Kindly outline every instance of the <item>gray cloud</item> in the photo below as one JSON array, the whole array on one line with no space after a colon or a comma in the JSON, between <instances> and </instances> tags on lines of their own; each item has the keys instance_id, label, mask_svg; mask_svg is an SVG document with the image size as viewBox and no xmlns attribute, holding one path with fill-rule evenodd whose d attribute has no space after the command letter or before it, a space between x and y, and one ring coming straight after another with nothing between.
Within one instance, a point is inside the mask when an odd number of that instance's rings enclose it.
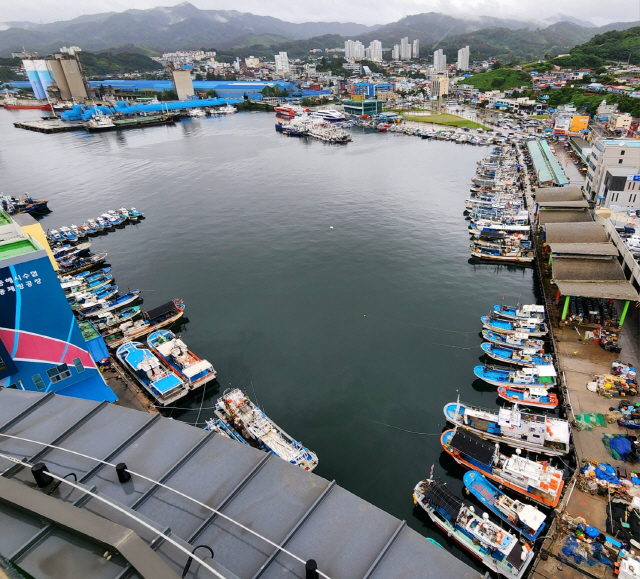
<instances>
[{"instance_id":1,"label":"gray cloud","mask_svg":"<svg viewBox=\"0 0 640 579\"><path fill-rule=\"evenodd\" d=\"M454 15L462 13L466 16L487 15L527 20L534 19L539 20L560 13L593 22L598 25L611 22L640 20L640 0L505 0L394 0L390 2L386 0L297 0L244 0L241 5L229 0L192 0L193 4L202 9L238 10L261 15L267 15L294 22L315 21L350 21L371 25L391 22L411 14L433 11ZM26 3L9 0L0 0L0 16L3 21L21 21L50 22L69 19L83 14L153 8L158 5L173 5L179 2L156 0L40 0L31 0Z\"/></svg>"}]
</instances>

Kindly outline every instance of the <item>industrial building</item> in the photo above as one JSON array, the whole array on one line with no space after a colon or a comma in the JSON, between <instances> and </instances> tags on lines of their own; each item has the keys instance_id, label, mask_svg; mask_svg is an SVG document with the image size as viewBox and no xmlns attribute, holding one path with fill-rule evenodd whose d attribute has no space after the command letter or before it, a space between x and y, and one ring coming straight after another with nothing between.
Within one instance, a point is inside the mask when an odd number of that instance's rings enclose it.
<instances>
[{"instance_id":1,"label":"industrial building","mask_svg":"<svg viewBox=\"0 0 640 579\"><path fill-rule=\"evenodd\" d=\"M215 433L174 420L114 405L53 395L0 389L0 551L14 566L39 579L135 578L144 579L280 579L329 578L398 579L425 577L432 579L478 579L481 574L394 517L330 481L278 458ZM411 488L406 497L411 503Z\"/></svg>"},{"instance_id":2,"label":"industrial building","mask_svg":"<svg viewBox=\"0 0 640 579\"><path fill-rule=\"evenodd\" d=\"M23 59L23 65L36 99L42 100L50 98L55 101L60 100L73 100L81 102L89 98L91 91L87 82L78 53L67 48L65 53L57 53L45 59Z\"/></svg>"},{"instance_id":3,"label":"industrial building","mask_svg":"<svg viewBox=\"0 0 640 579\"><path fill-rule=\"evenodd\" d=\"M116 396L106 384L92 357L57 277L50 255L36 238L26 233L14 220L0 210L0 386L22 390L52 392L95 400L116 401ZM33 222L29 227L42 229L31 217Z\"/></svg>"}]
</instances>

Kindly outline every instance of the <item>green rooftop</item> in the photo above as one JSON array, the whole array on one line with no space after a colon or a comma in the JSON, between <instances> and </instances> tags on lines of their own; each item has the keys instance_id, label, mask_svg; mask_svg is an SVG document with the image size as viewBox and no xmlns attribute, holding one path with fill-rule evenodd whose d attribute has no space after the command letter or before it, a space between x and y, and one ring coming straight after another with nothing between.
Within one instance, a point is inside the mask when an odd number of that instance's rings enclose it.
<instances>
[{"instance_id":1,"label":"green rooftop","mask_svg":"<svg viewBox=\"0 0 640 579\"><path fill-rule=\"evenodd\" d=\"M0 210L0 226L9 225L7 224L13 223L11 219L4 211Z\"/></svg>"},{"instance_id":2,"label":"green rooftop","mask_svg":"<svg viewBox=\"0 0 640 579\"><path fill-rule=\"evenodd\" d=\"M92 323L86 320L83 320L78 322L81 332L85 341L88 341L97 337L100 335Z\"/></svg>"},{"instance_id":3,"label":"green rooftop","mask_svg":"<svg viewBox=\"0 0 640 579\"><path fill-rule=\"evenodd\" d=\"M2 260L15 257L29 253L39 251L39 248L31 239L27 238L25 239L21 239L14 241L9 241L0 245L0 260Z\"/></svg>"}]
</instances>

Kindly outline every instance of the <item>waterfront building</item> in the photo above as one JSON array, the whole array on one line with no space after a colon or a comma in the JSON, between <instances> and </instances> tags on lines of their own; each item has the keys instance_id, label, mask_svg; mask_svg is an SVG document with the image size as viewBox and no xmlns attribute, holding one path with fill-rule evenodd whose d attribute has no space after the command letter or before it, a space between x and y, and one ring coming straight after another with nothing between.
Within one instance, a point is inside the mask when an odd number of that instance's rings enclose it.
<instances>
[{"instance_id":1,"label":"waterfront building","mask_svg":"<svg viewBox=\"0 0 640 579\"><path fill-rule=\"evenodd\" d=\"M275 63L276 73L284 76L290 74L290 66L288 56L286 52L279 52L275 57Z\"/></svg>"},{"instance_id":2,"label":"waterfront building","mask_svg":"<svg viewBox=\"0 0 640 579\"><path fill-rule=\"evenodd\" d=\"M464 47L458 50L457 67L457 71L469 71L469 46Z\"/></svg>"},{"instance_id":3,"label":"waterfront building","mask_svg":"<svg viewBox=\"0 0 640 579\"><path fill-rule=\"evenodd\" d=\"M433 65L436 73L441 73L446 71L446 56L443 52L443 49L439 49L434 52Z\"/></svg>"},{"instance_id":4,"label":"waterfront building","mask_svg":"<svg viewBox=\"0 0 640 579\"><path fill-rule=\"evenodd\" d=\"M373 116L382 113L383 107L383 101L375 99L368 99L366 100L346 100L343 102L344 108L344 113L359 116L366 115Z\"/></svg>"},{"instance_id":5,"label":"waterfront building","mask_svg":"<svg viewBox=\"0 0 640 579\"><path fill-rule=\"evenodd\" d=\"M628 172L626 176L640 173L640 141L634 140L600 138L593 145L591 153L587 160L588 166L586 186L587 196L590 201L599 205L607 202L608 193L605 182L608 170L614 167ZM633 190L637 190L640 194L640 184L632 178L630 186ZM624 199L616 197L615 201L609 198L609 202L619 204ZM635 206L636 200L632 198L630 206ZM621 176L616 172L608 172L613 176Z\"/></svg>"},{"instance_id":6,"label":"waterfront building","mask_svg":"<svg viewBox=\"0 0 640 579\"><path fill-rule=\"evenodd\" d=\"M382 62L382 43L378 40L372 40L368 48L369 53L367 57L370 60L374 62Z\"/></svg>"},{"instance_id":7,"label":"waterfront building","mask_svg":"<svg viewBox=\"0 0 640 579\"><path fill-rule=\"evenodd\" d=\"M419 59L420 55L419 39L414 39L412 45L412 58L417 59Z\"/></svg>"},{"instance_id":8,"label":"waterfront building","mask_svg":"<svg viewBox=\"0 0 640 579\"><path fill-rule=\"evenodd\" d=\"M27 234L16 221L0 211L0 386L22 390L56 393L93 400L113 402L117 399L102 377L85 341L52 265L50 255L35 237ZM32 218L29 228L41 228ZM22 222L27 223L30 216L23 216Z\"/></svg>"}]
</instances>

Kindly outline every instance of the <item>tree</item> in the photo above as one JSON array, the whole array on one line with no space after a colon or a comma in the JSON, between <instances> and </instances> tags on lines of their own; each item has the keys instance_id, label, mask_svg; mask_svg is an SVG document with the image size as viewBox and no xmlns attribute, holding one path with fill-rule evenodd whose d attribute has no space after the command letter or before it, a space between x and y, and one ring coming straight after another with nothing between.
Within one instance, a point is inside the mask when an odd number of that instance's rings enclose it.
<instances>
[{"instance_id":1,"label":"tree","mask_svg":"<svg viewBox=\"0 0 640 579\"><path fill-rule=\"evenodd\" d=\"M493 70L497 70L498 69L503 68L503 64L498 60L497 60L493 63L492 68Z\"/></svg>"},{"instance_id":2,"label":"tree","mask_svg":"<svg viewBox=\"0 0 640 579\"><path fill-rule=\"evenodd\" d=\"M218 96L217 92L215 90L211 89L206 92L207 97L213 98L217 98Z\"/></svg>"},{"instance_id":3,"label":"tree","mask_svg":"<svg viewBox=\"0 0 640 579\"><path fill-rule=\"evenodd\" d=\"M196 73L195 76L195 80L198 81L203 81L204 79L202 74L200 73Z\"/></svg>"}]
</instances>

